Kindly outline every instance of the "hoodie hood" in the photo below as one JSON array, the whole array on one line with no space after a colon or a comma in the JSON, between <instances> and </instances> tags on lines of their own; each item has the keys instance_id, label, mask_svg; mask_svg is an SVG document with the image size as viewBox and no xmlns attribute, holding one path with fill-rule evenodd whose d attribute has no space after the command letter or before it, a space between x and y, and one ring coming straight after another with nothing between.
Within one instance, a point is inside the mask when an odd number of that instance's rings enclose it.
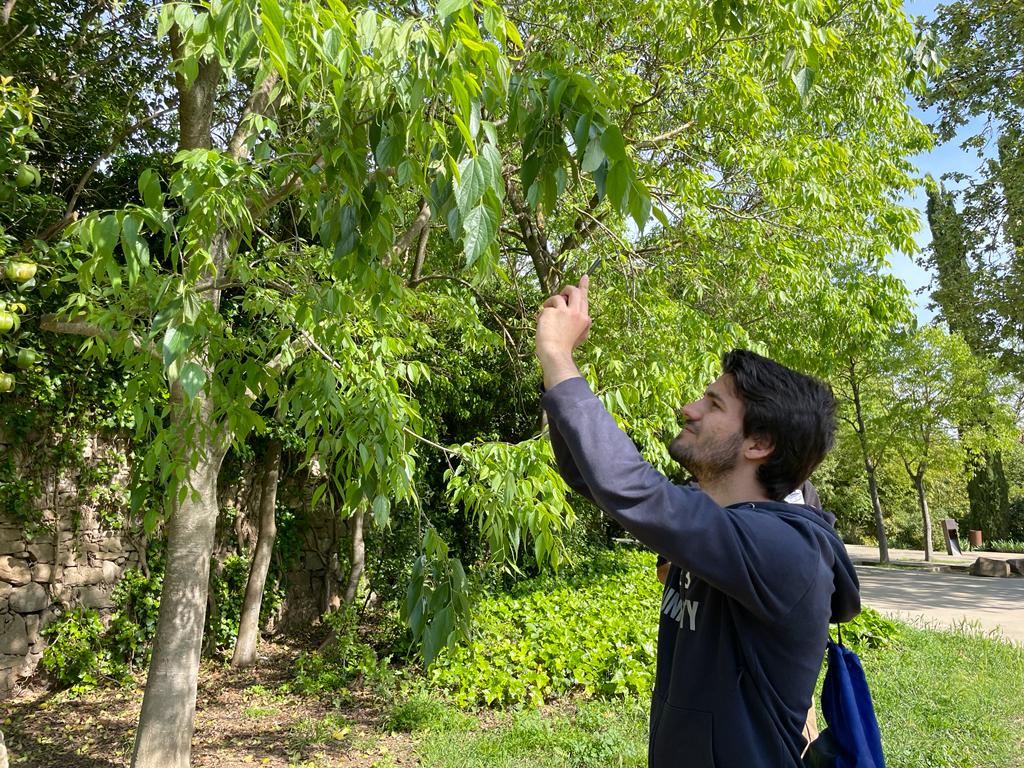
<instances>
[{"instance_id":1,"label":"hoodie hood","mask_svg":"<svg viewBox=\"0 0 1024 768\"><path fill-rule=\"evenodd\" d=\"M756 507L771 510L783 517L797 518L808 521L825 533L833 552L833 561L832 566L834 589L831 599L831 623L847 622L860 612L861 604L858 577L844 545L835 528L836 517L830 513L807 505L782 502L758 502Z\"/></svg>"}]
</instances>

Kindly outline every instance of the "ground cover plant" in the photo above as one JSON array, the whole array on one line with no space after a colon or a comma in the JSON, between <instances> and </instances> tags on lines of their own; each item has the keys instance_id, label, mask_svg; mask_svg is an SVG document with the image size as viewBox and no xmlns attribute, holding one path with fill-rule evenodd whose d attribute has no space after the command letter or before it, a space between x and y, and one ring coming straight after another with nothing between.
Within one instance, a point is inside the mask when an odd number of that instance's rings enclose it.
<instances>
[{"instance_id":1,"label":"ground cover plant","mask_svg":"<svg viewBox=\"0 0 1024 768\"><path fill-rule=\"evenodd\" d=\"M435 688L460 705L536 705L571 692L606 696L648 693L652 688L657 634L657 614L662 589L655 576L655 559L650 553L626 551L615 554L602 554L584 563L564 579L543 577L518 584L510 593L489 595L479 604L472 641L443 652L427 674Z\"/></svg>"}]
</instances>

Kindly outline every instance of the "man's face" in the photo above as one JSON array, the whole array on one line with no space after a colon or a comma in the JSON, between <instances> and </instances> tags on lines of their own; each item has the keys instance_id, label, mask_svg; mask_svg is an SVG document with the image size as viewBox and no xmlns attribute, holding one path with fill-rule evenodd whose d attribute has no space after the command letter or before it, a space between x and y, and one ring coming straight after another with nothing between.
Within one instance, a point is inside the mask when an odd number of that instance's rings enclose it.
<instances>
[{"instance_id":1,"label":"man's face","mask_svg":"<svg viewBox=\"0 0 1024 768\"><path fill-rule=\"evenodd\" d=\"M706 389L702 398L683 407L681 411L686 420L684 428L672 441L668 448L670 456L684 467L703 485L728 473L735 468L740 459L744 441L743 428L744 405L736 394L731 375L726 374L721 376Z\"/></svg>"}]
</instances>

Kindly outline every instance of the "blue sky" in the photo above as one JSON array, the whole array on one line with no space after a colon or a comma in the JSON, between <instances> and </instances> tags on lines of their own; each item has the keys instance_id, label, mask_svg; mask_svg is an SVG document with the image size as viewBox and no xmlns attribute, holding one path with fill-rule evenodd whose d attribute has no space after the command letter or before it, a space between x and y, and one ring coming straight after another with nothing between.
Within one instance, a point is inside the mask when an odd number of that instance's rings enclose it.
<instances>
[{"instance_id":1,"label":"blue sky","mask_svg":"<svg viewBox=\"0 0 1024 768\"><path fill-rule=\"evenodd\" d=\"M963 140L979 131L983 123L980 119L970 123L963 128L956 138L945 144L938 145L931 151L912 158L922 175L930 174L939 180L943 174L953 171L972 173L982 164L974 150L964 151L959 147ZM901 254L893 254L890 258L893 274L901 279L915 295L918 318L923 321L930 319L934 314L926 308L929 298L926 292L932 276L906 256ZM930 243L931 235L925 214L926 197L923 189L919 189L917 195L906 199L905 203L919 211L921 227L916 237L919 246L924 247ZM905 0L904 9L909 16L922 16L929 21L935 17L936 0ZM934 110L925 111L919 108L913 99L908 99L912 112L925 123L931 123L936 117ZM922 288L926 290L920 294L916 293Z\"/></svg>"}]
</instances>

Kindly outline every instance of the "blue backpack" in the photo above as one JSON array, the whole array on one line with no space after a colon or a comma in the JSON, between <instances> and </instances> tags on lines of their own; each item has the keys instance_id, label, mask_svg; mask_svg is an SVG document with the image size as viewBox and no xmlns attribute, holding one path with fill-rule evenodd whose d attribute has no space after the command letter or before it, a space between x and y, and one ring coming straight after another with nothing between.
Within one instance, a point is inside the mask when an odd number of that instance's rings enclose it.
<instances>
[{"instance_id":1,"label":"blue backpack","mask_svg":"<svg viewBox=\"0 0 1024 768\"><path fill-rule=\"evenodd\" d=\"M807 768L885 768L881 744L880 734L870 694L860 659L854 651L842 645L840 632L838 643L829 640L827 646L827 670L821 694L822 710L827 726L809 746L803 762Z\"/></svg>"}]
</instances>

